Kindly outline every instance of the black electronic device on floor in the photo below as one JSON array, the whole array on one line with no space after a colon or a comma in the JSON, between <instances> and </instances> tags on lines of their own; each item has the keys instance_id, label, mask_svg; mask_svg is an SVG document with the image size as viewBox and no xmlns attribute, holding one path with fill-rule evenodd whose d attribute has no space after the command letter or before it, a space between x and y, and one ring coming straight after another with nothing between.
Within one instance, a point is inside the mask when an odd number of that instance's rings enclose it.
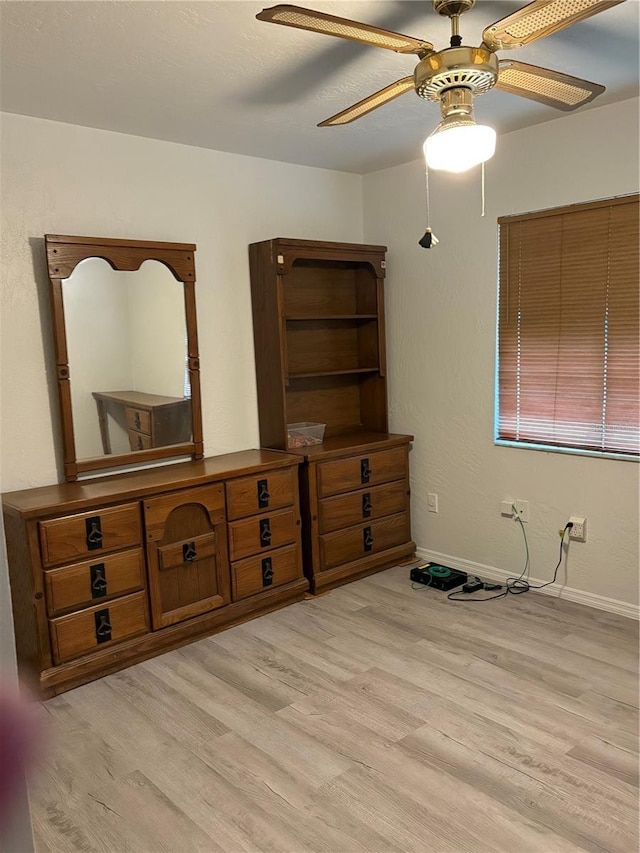
<instances>
[{"instance_id":1,"label":"black electronic device on floor","mask_svg":"<svg viewBox=\"0 0 640 853\"><path fill-rule=\"evenodd\" d=\"M410 570L410 580L415 583L419 583L432 588L444 591L448 591L465 583L468 577L467 573L460 571L435 563L431 562L415 567Z\"/></svg>"}]
</instances>

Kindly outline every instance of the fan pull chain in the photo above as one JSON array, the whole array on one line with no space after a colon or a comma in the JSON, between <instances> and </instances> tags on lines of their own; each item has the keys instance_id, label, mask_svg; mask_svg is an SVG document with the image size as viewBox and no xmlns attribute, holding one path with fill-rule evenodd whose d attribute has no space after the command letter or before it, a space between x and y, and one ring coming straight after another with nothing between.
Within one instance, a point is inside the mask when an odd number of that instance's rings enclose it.
<instances>
[{"instance_id":1,"label":"fan pull chain","mask_svg":"<svg viewBox=\"0 0 640 853\"><path fill-rule=\"evenodd\" d=\"M485 217L485 165L484 160L481 164L481 217Z\"/></svg>"},{"instance_id":2,"label":"fan pull chain","mask_svg":"<svg viewBox=\"0 0 640 853\"><path fill-rule=\"evenodd\" d=\"M430 202L429 179L429 169L427 164L425 162L425 178L426 200L426 210L427 226L424 235L418 242L423 248L431 248L431 246L435 246L439 241L433 232L430 226Z\"/></svg>"}]
</instances>

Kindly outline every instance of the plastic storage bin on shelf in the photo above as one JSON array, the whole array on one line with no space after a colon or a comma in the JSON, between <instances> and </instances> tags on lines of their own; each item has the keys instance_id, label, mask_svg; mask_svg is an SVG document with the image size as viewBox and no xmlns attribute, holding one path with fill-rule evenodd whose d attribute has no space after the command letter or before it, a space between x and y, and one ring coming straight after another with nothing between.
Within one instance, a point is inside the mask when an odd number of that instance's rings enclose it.
<instances>
[{"instance_id":1,"label":"plastic storage bin on shelf","mask_svg":"<svg viewBox=\"0 0 640 853\"><path fill-rule=\"evenodd\" d=\"M325 430L325 424L309 422L287 424L288 448L296 448L322 444Z\"/></svg>"}]
</instances>

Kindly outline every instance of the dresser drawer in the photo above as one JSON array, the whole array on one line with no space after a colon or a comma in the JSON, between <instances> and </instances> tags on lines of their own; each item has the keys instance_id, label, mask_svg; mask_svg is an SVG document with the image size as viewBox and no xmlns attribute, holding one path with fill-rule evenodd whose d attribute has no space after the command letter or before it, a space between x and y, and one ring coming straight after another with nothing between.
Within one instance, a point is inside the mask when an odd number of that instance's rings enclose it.
<instances>
[{"instance_id":1,"label":"dresser drawer","mask_svg":"<svg viewBox=\"0 0 640 853\"><path fill-rule=\"evenodd\" d=\"M295 542L299 520L292 509L261 516L257 516L228 524L229 546L230 560L237 560L268 549L278 547Z\"/></svg>"},{"instance_id":2,"label":"dresser drawer","mask_svg":"<svg viewBox=\"0 0 640 853\"><path fill-rule=\"evenodd\" d=\"M108 599L144 588L144 563L141 549L135 549L71 565L45 571L44 576L48 615L56 615L65 611L97 603L101 599Z\"/></svg>"},{"instance_id":3,"label":"dresser drawer","mask_svg":"<svg viewBox=\"0 0 640 853\"><path fill-rule=\"evenodd\" d=\"M130 407L126 407L125 412L128 429L134 431L150 434L151 432L151 419L150 412L148 411Z\"/></svg>"},{"instance_id":4,"label":"dresser drawer","mask_svg":"<svg viewBox=\"0 0 640 853\"><path fill-rule=\"evenodd\" d=\"M152 448L152 440L151 435L131 430L129 430L128 434L130 449L132 450L142 450Z\"/></svg>"},{"instance_id":5,"label":"dresser drawer","mask_svg":"<svg viewBox=\"0 0 640 853\"><path fill-rule=\"evenodd\" d=\"M272 551L267 555L249 558L232 564L232 591L234 600L242 599L260 592L267 588L287 583L298 579L302 577L297 546L292 545Z\"/></svg>"},{"instance_id":6,"label":"dresser drawer","mask_svg":"<svg viewBox=\"0 0 640 853\"><path fill-rule=\"evenodd\" d=\"M160 571L170 569L216 556L218 547L217 538L215 532L211 532L166 545L158 546L158 567Z\"/></svg>"},{"instance_id":7,"label":"dresser drawer","mask_svg":"<svg viewBox=\"0 0 640 853\"><path fill-rule=\"evenodd\" d=\"M63 663L99 649L113 645L126 639L146 633L148 629L148 620L145 594L140 592L91 607L76 613L50 620L50 628L53 656L55 663Z\"/></svg>"},{"instance_id":8,"label":"dresser drawer","mask_svg":"<svg viewBox=\"0 0 640 853\"><path fill-rule=\"evenodd\" d=\"M263 474L250 477L234 479L226 483L227 507L227 515L230 520L237 519L274 509L278 509L294 504L297 487L297 467L278 470Z\"/></svg>"},{"instance_id":9,"label":"dresser drawer","mask_svg":"<svg viewBox=\"0 0 640 853\"><path fill-rule=\"evenodd\" d=\"M372 520L405 511L408 503L408 488L404 479L390 483L324 499L319 502L319 533L327 533L364 522L368 519Z\"/></svg>"},{"instance_id":10,"label":"dresser drawer","mask_svg":"<svg viewBox=\"0 0 640 853\"><path fill-rule=\"evenodd\" d=\"M404 543L410 540L410 528L408 514L404 512L373 521L369 524L363 524L320 536L321 568L325 570L341 565Z\"/></svg>"},{"instance_id":11,"label":"dresser drawer","mask_svg":"<svg viewBox=\"0 0 640 853\"><path fill-rule=\"evenodd\" d=\"M375 485L405 478L407 474L407 451L405 447L398 447L387 450L320 463L317 467L318 494L320 497L363 488L364 486Z\"/></svg>"},{"instance_id":12,"label":"dresser drawer","mask_svg":"<svg viewBox=\"0 0 640 853\"><path fill-rule=\"evenodd\" d=\"M111 508L94 510L70 516L39 522L39 531L43 562L44 566L51 566L86 557L95 557L105 552L127 548L141 544L141 531L140 508L138 503L131 503Z\"/></svg>"}]
</instances>

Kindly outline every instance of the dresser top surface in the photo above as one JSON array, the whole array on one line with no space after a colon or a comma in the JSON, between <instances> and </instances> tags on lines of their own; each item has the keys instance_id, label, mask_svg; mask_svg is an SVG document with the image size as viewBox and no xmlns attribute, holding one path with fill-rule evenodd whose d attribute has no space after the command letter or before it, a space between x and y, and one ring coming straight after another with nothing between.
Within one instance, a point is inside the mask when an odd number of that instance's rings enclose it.
<instances>
[{"instance_id":1,"label":"dresser top surface","mask_svg":"<svg viewBox=\"0 0 640 853\"><path fill-rule=\"evenodd\" d=\"M363 430L325 437L322 444L308 446L297 448L289 448L288 453L299 456L311 462L322 461L336 457L381 451L392 447L408 444L413 441L413 435L384 433Z\"/></svg>"},{"instance_id":2,"label":"dresser top surface","mask_svg":"<svg viewBox=\"0 0 640 853\"><path fill-rule=\"evenodd\" d=\"M191 461L77 481L6 493L2 495L4 512L17 513L26 518L40 516L52 513L81 511L102 504L134 499L164 491L170 491L204 484L213 480L229 479L300 464L302 460L299 456L272 450L250 449L206 458L199 461Z\"/></svg>"},{"instance_id":3,"label":"dresser top surface","mask_svg":"<svg viewBox=\"0 0 640 853\"><path fill-rule=\"evenodd\" d=\"M96 391L92 392L94 398L106 401L119 403L130 406L146 408L154 408L174 404L181 404L189 402L188 398L182 398L144 393L144 392L126 390L122 391L108 392L100 392Z\"/></svg>"}]
</instances>

